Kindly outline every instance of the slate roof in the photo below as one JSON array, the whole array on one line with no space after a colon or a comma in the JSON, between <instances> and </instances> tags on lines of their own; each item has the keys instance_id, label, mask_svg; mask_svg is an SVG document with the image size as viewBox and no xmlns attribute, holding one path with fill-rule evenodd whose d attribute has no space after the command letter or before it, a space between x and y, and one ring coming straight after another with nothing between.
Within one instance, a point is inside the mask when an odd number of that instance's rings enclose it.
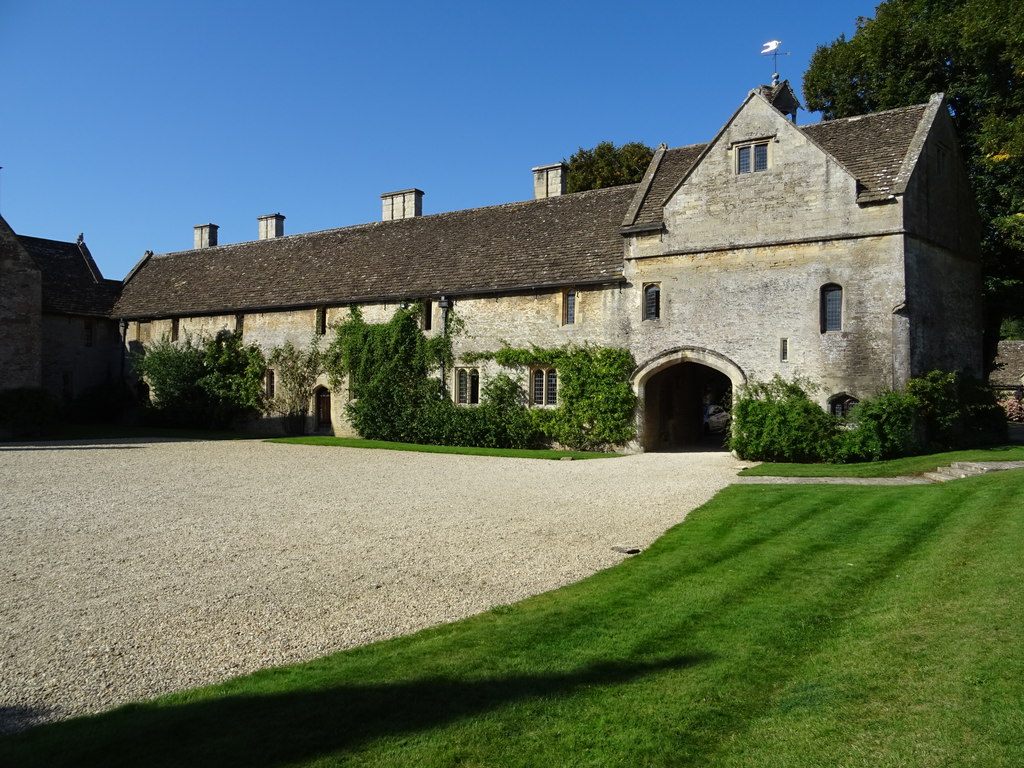
<instances>
[{"instance_id":1,"label":"slate roof","mask_svg":"<svg viewBox=\"0 0 1024 768\"><path fill-rule=\"evenodd\" d=\"M98 316L110 316L121 286L120 281L104 279L85 245L19 235L18 239L41 272L42 292L42 309L44 313Z\"/></svg>"},{"instance_id":2,"label":"slate roof","mask_svg":"<svg viewBox=\"0 0 1024 768\"><path fill-rule=\"evenodd\" d=\"M797 127L822 149L830 154L857 178L860 190L857 200L864 202L883 200L892 196L897 178L928 105L924 104ZM697 144L666 151L634 221L624 226L649 226L662 222L663 205L667 197L695 163L709 144Z\"/></svg>"},{"instance_id":3,"label":"slate roof","mask_svg":"<svg viewBox=\"0 0 1024 768\"><path fill-rule=\"evenodd\" d=\"M144 259L127 278L113 315L120 317L152 317L241 311L504 291L622 281L623 241L618 228L636 189L636 184L532 201L520 202L153 256Z\"/></svg>"},{"instance_id":4,"label":"slate roof","mask_svg":"<svg viewBox=\"0 0 1024 768\"><path fill-rule=\"evenodd\" d=\"M812 140L838 160L858 179L863 188L858 199L862 201L885 199L893 194L895 181L928 105L924 104L804 126L800 129Z\"/></svg>"}]
</instances>

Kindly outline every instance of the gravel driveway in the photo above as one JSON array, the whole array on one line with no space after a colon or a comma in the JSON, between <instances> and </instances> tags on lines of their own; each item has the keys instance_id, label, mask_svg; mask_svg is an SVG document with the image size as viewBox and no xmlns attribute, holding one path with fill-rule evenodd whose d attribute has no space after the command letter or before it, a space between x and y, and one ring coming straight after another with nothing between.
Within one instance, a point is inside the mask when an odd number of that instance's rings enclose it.
<instances>
[{"instance_id":1,"label":"gravel driveway","mask_svg":"<svg viewBox=\"0 0 1024 768\"><path fill-rule=\"evenodd\" d=\"M724 452L647 454L609 460L560 462L270 444L257 441L114 441L0 446L0 733L297 661L461 618L581 579L622 559L615 545L646 546L732 480L741 463Z\"/></svg>"}]
</instances>

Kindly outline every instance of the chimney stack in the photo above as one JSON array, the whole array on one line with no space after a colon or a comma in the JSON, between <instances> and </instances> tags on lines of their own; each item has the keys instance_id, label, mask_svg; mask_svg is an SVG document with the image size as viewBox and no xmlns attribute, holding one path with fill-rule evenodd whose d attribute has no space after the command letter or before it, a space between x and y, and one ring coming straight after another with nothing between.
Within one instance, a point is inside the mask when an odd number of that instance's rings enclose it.
<instances>
[{"instance_id":1,"label":"chimney stack","mask_svg":"<svg viewBox=\"0 0 1024 768\"><path fill-rule=\"evenodd\" d=\"M259 240L269 239L284 236L284 223L285 217L279 213L258 216L259 228Z\"/></svg>"},{"instance_id":2,"label":"chimney stack","mask_svg":"<svg viewBox=\"0 0 1024 768\"><path fill-rule=\"evenodd\" d=\"M534 200L564 195L566 191L568 164L563 161L558 163L536 167L532 169L534 177Z\"/></svg>"},{"instance_id":3,"label":"chimney stack","mask_svg":"<svg viewBox=\"0 0 1024 768\"><path fill-rule=\"evenodd\" d=\"M218 225L209 223L202 225L194 226L194 249L200 249L210 247L217 246L218 242Z\"/></svg>"},{"instance_id":4,"label":"chimney stack","mask_svg":"<svg viewBox=\"0 0 1024 768\"><path fill-rule=\"evenodd\" d=\"M415 188L382 194L382 221L388 221L422 216L422 198L425 192Z\"/></svg>"}]
</instances>

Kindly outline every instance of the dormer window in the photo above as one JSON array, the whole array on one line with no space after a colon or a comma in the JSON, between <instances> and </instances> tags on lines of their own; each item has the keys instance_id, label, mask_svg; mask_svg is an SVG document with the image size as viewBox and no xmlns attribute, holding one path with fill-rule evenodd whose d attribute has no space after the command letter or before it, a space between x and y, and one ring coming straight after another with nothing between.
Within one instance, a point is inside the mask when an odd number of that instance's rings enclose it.
<instances>
[{"instance_id":1,"label":"dormer window","mask_svg":"<svg viewBox=\"0 0 1024 768\"><path fill-rule=\"evenodd\" d=\"M744 174L748 173L766 171L769 166L769 141L760 141L736 146L736 174Z\"/></svg>"}]
</instances>

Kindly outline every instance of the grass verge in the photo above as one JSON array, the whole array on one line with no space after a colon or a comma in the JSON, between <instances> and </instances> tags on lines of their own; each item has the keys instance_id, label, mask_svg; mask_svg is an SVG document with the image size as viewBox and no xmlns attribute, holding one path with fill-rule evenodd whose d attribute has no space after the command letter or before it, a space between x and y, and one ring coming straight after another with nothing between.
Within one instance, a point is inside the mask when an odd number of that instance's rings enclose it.
<instances>
[{"instance_id":1,"label":"grass verge","mask_svg":"<svg viewBox=\"0 0 1024 768\"><path fill-rule=\"evenodd\" d=\"M1007 768L1023 765L1024 603L1017 592L1024 579L1024 472L1004 472L943 485L898 487L731 486L670 531L647 551L583 582L475 617L393 640L76 720L38 728L0 741L0 764L7 766L446 766L641 766L927 768L967 765Z\"/></svg>"},{"instance_id":2,"label":"grass verge","mask_svg":"<svg viewBox=\"0 0 1024 768\"><path fill-rule=\"evenodd\" d=\"M1024 445L1005 445L994 447L947 452L908 457L885 461L844 464L810 464L765 462L757 466L744 469L738 474L745 476L817 477L891 477L922 474L959 461L1024 461Z\"/></svg>"},{"instance_id":3,"label":"grass verge","mask_svg":"<svg viewBox=\"0 0 1024 768\"><path fill-rule=\"evenodd\" d=\"M266 442L342 447L377 449L434 453L500 457L509 458L550 459L556 460L570 458L576 460L610 458L615 458L625 454L573 451L514 449L453 446L440 446L382 441L326 436L302 436L304 437L272 438Z\"/></svg>"}]
</instances>

